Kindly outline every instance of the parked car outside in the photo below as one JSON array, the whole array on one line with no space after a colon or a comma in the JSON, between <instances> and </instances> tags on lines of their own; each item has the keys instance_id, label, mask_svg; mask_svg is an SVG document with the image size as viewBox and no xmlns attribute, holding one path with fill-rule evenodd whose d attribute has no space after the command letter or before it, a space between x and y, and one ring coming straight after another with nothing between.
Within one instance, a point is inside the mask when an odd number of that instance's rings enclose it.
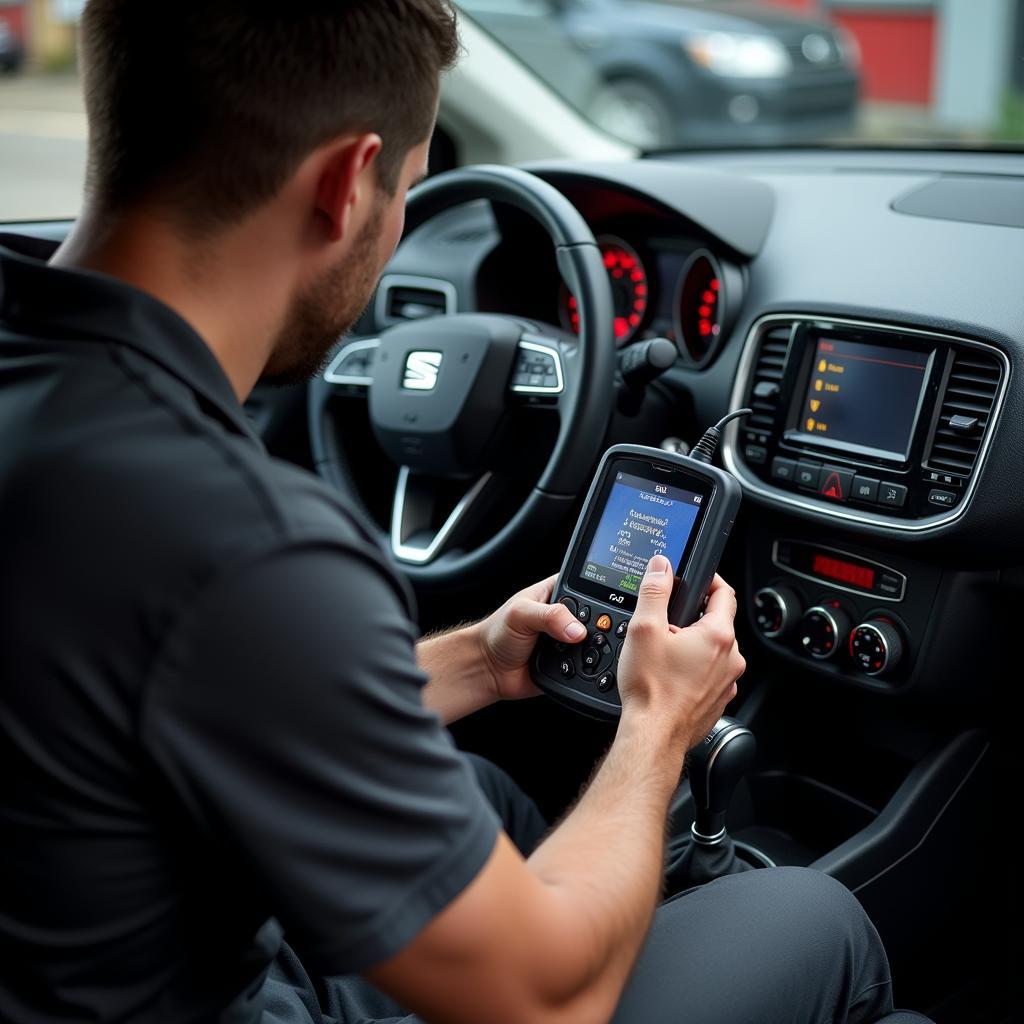
<instances>
[{"instance_id":1,"label":"parked car outside","mask_svg":"<svg viewBox=\"0 0 1024 1024\"><path fill-rule=\"evenodd\" d=\"M25 55L23 45L0 15L0 71L7 73L13 73L19 70L23 64Z\"/></svg>"},{"instance_id":2,"label":"parked car outside","mask_svg":"<svg viewBox=\"0 0 1024 1024\"><path fill-rule=\"evenodd\" d=\"M626 141L648 149L694 145L785 143L848 133L853 127L860 85L859 52L855 41L846 31L825 21L746 3L674 0L462 0L459 6L602 127ZM577 62L566 60L566 43L589 64L594 76L582 75Z\"/></svg>"}]
</instances>

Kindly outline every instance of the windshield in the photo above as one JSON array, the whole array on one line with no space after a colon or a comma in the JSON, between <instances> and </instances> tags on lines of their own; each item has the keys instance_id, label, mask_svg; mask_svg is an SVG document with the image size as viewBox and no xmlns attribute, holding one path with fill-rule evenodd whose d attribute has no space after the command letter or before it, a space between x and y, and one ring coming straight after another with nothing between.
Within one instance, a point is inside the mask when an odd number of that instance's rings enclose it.
<instances>
[{"instance_id":1,"label":"windshield","mask_svg":"<svg viewBox=\"0 0 1024 1024\"><path fill-rule=\"evenodd\" d=\"M642 0L460 0L460 7L572 105L605 131L648 150L820 143L843 140L877 143L984 147L1024 142L1024 0Z\"/></svg>"},{"instance_id":2,"label":"windshield","mask_svg":"<svg viewBox=\"0 0 1024 1024\"><path fill-rule=\"evenodd\" d=\"M442 101L441 124L458 121L470 141L483 130L504 132L504 148L475 158L515 162L550 156L598 157L594 143L620 139L647 151L843 142L944 147L1018 147L1024 140L1024 0L459 0L461 12L513 56L513 60L598 127L584 144L568 143L564 104L531 105L526 120L544 144L525 149L503 105L515 101L503 79L464 82L456 117L448 118ZM80 209L86 157L86 125L76 64L76 32L84 0L0 0L0 222L75 217ZM482 34L465 32L469 61ZM543 88L530 102L552 95Z\"/></svg>"}]
</instances>

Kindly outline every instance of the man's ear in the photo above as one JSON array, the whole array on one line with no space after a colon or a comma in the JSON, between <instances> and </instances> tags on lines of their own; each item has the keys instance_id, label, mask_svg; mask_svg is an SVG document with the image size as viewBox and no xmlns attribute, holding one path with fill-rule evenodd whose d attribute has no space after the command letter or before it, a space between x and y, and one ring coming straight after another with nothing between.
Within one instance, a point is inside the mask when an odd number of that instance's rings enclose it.
<instances>
[{"instance_id":1,"label":"man's ear","mask_svg":"<svg viewBox=\"0 0 1024 1024\"><path fill-rule=\"evenodd\" d=\"M329 149L318 181L316 201L317 212L327 222L330 242L338 242L348 233L353 211L360 203L368 200L369 174L383 144L380 135L369 133L341 141Z\"/></svg>"}]
</instances>

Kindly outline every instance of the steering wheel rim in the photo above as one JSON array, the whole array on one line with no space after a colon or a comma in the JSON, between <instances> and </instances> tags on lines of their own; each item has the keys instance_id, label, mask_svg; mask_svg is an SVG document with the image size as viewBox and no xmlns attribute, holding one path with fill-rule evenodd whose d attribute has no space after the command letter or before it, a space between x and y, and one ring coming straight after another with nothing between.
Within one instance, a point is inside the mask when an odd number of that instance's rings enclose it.
<instances>
[{"instance_id":1,"label":"steering wheel rim","mask_svg":"<svg viewBox=\"0 0 1024 1024\"><path fill-rule=\"evenodd\" d=\"M587 483L602 446L613 406L615 361L611 288L602 257L590 227L569 200L544 180L517 168L483 165L440 174L409 193L404 238L438 214L464 203L482 199L514 206L537 221L553 242L559 271L577 299L581 319L578 343L573 352L562 353L565 387L558 397L559 431L543 470L528 496L496 533L472 549L442 550L422 560L403 555L400 521L396 540L395 510L404 510L404 489L410 476L401 466L389 538L394 558L412 582L430 587L458 585L474 574L494 570L514 555L533 532L550 530ZM330 401L334 387L322 376L311 383L309 410L311 444L317 471L328 483L347 494L368 515L356 480L338 438ZM435 330L474 318L459 314L415 322ZM471 501L487 482L481 477L466 492ZM520 322L518 317L475 317L479 320L506 320ZM416 330L413 324L402 324L405 336ZM381 346L392 332L382 333Z\"/></svg>"}]
</instances>

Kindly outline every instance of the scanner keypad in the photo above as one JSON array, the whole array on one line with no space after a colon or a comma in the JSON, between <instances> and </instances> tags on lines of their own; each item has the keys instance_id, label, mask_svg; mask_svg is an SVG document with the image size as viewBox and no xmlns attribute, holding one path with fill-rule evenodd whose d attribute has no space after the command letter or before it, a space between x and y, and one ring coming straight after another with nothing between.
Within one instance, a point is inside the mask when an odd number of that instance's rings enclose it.
<instances>
[{"instance_id":1,"label":"scanner keypad","mask_svg":"<svg viewBox=\"0 0 1024 1024\"><path fill-rule=\"evenodd\" d=\"M618 662L627 632L630 615L599 610L596 614L591 607L572 597L567 596L560 599L588 629L588 637L575 644L553 642L550 638L542 638L536 659L537 666L545 676L582 692L589 692L606 700L618 701L615 691ZM588 625L595 615L593 626Z\"/></svg>"}]
</instances>

